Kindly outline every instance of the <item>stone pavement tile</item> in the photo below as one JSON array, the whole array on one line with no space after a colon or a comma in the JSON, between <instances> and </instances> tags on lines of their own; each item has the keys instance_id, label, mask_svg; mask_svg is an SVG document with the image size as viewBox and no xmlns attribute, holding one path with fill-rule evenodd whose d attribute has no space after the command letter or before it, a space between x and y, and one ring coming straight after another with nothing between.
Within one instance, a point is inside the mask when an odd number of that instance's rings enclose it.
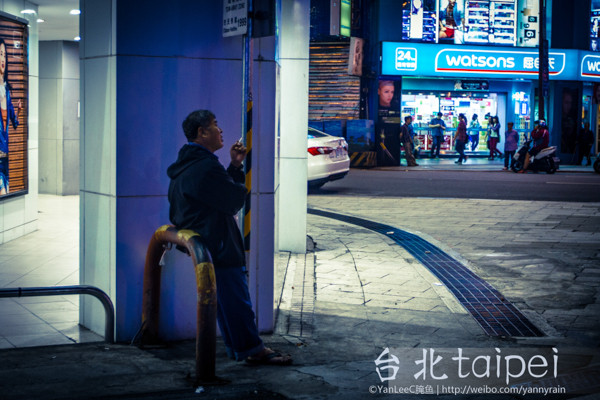
<instances>
[{"instance_id":1,"label":"stone pavement tile","mask_svg":"<svg viewBox=\"0 0 600 400\"><path fill-rule=\"evenodd\" d=\"M379 240L369 240L371 241L363 240L352 240L348 241L343 241L343 243L347 248L363 252L372 253L377 253L386 251L390 251L390 244L386 243L383 243Z\"/></svg>"},{"instance_id":2,"label":"stone pavement tile","mask_svg":"<svg viewBox=\"0 0 600 400\"><path fill-rule=\"evenodd\" d=\"M320 306L320 302L336 303L341 304L358 305L362 305L365 301L362 296L355 296L347 295L343 296L337 295L319 295L315 304L316 306Z\"/></svg>"},{"instance_id":3,"label":"stone pavement tile","mask_svg":"<svg viewBox=\"0 0 600 400\"><path fill-rule=\"evenodd\" d=\"M318 399L323 398L344 400L356 396L364 396L368 394L369 383L375 382L379 382L376 372L373 368L373 360L339 363L327 365L307 366L299 368L298 371L309 376L317 377L325 383L336 389L336 393L328 393L324 391L319 393L311 393L310 399Z\"/></svg>"},{"instance_id":4,"label":"stone pavement tile","mask_svg":"<svg viewBox=\"0 0 600 400\"><path fill-rule=\"evenodd\" d=\"M596 304L587 304L583 310L582 315L596 315L596 316L600 315L600 304L596 303Z\"/></svg>"},{"instance_id":5,"label":"stone pavement tile","mask_svg":"<svg viewBox=\"0 0 600 400\"><path fill-rule=\"evenodd\" d=\"M333 315L357 318L365 319L367 314L367 309L362 305L347 304L324 301L317 301L315 304L315 315Z\"/></svg>"},{"instance_id":6,"label":"stone pavement tile","mask_svg":"<svg viewBox=\"0 0 600 400\"><path fill-rule=\"evenodd\" d=\"M590 316L586 315L580 315L582 316L578 316L574 323L569 326L574 329L587 328L591 326L595 326L596 328L600 328L600 320L597 315Z\"/></svg>"},{"instance_id":7,"label":"stone pavement tile","mask_svg":"<svg viewBox=\"0 0 600 400\"><path fill-rule=\"evenodd\" d=\"M596 259L596 263L584 267L581 272L583 274L588 274L600 277L600 265L597 264L597 260Z\"/></svg>"},{"instance_id":8,"label":"stone pavement tile","mask_svg":"<svg viewBox=\"0 0 600 400\"><path fill-rule=\"evenodd\" d=\"M383 271L375 272L368 271L368 272L359 269L358 274L364 287L369 286L368 290L379 290L375 287L381 284L381 282L385 282L384 286L397 287L402 285L408 282L416 277L411 277L403 275L401 276L394 272L387 272Z\"/></svg>"},{"instance_id":9,"label":"stone pavement tile","mask_svg":"<svg viewBox=\"0 0 600 400\"><path fill-rule=\"evenodd\" d=\"M441 299L426 299L410 298L406 299L389 296L389 300L380 298L370 299L364 304L368 307L386 307L391 309L419 311L431 311L436 308L439 311L450 312Z\"/></svg>"},{"instance_id":10,"label":"stone pavement tile","mask_svg":"<svg viewBox=\"0 0 600 400\"><path fill-rule=\"evenodd\" d=\"M447 309L444 304L440 299L436 298L432 299L417 298L413 298L397 306L403 309L407 309L419 311L430 311L436 308L443 308Z\"/></svg>"},{"instance_id":11,"label":"stone pavement tile","mask_svg":"<svg viewBox=\"0 0 600 400\"><path fill-rule=\"evenodd\" d=\"M326 295L334 295L338 293L343 293L350 294L357 293L362 295L362 292L360 284L353 285L345 284L331 284L317 291L317 296Z\"/></svg>"},{"instance_id":12,"label":"stone pavement tile","mask_svg":"<svg viewBox=\"0 0 600 400\"><path fill-rule=\"evenodd\" d=\"M377 257L375 257L370 253L362 251L352 251L352 255L353 259L359 262L359 260L364 259L372 260ZM389 259L389 255L380 255L379 259Z\"/></svg>"},{"instance_id":13,"label":"stone pavement tile","mask_svg":"<svg viewBox=\"0 0 600 400\"><path fill-rule=\"evenodd\" d=\"M321 266L318 262L315 266L315 275L323 279L330 280L335 280L347 278L349 274L355 275L355 271L352 263L350 260L346 263L342 263L339 267L335 267L331 270L329 267L325 268L321 268Z\"/></svg>"},{"instance_id":14,"label":"stone pavement tile","mask_svg":"<svg viewBox=\"0 0 600 400\"><path fill-rule=\"evenodd\" d=\"M577 275L575 271L571 272L563 271L565 272L553 270L551 274L547 276L547 279L551 279L551 280L563 282L566 281L573 281L576 277Z\"/></svg>"},{"instance_id":15,"label":"stone pavement tile","mask_svg":"<svg viewBox=\"0 0 600 400\"><path fill-rule=\"evenodd\" d=\"M365 260L361 260L360 265L366 265L364 266L375 265L378 269L382 270L393 270L397 268L407 260L402 257L398 258L398 252L393 252L395 253L390 253L390 257L394 258L384 257L374 257L370 259Z\"/></svg>"},{"instance_id":16,"label":"stone pavement tile","mask_svg":"<svg viewBox=\"0 0 600 400\"><path fill-rule=\"evenodd\" d=\"M470 340L477 341L477 336L482 334L481 328L471 325L471 330L465 330L461 323L456 321L465 318L472 319L467 315L457 316L444 307L445 313L439 312L435 313L411 310L397 310L381 307L373 307L343 304L343 305L334 304L332 309L332 303L317 301L315 313L316 320L315 324L318 331L319 322L323 322L323 315L332 315L328 318L335 318L333 315L364 315L364 308L369 310L367 317L370 322L365 329L363 324L357 324L353 321L344 321L352 326L348 327L353 329L353 336L368 335L371 341L375 340L380 341L382 345L389 346L395 345L414 346L421 342L424 331L433 332L446 329L446 325L453 326L455 330L460 329L461 333L457 338L463 340ZM336 319L336 326L340 331L344 329L344 325ZM375 321L379 321L385 325L377 325L377 330L372 329ZM382 340L381 337L386 330L391 335ZM450 340L448 335L441 334L437 339L444 338ZM405 325L411 320L410 326ZM376 331L376 337L371 338Z\"/></svg>"},{"instance_id":17,"label":"stone pavement tile","mask_svg":"<svg viewBox=\"0 0 600 400\"><path fill-rule=\"evenodd\" d=\"M318 259L322 262L327 262L333 260L339 260L344 258L345 257L350 257L347 250L346 249L342 249L334 252L332 251L324 252L326 251L318 251Z\"/></svg>"},{"instance_id":18,"label":"stone pavement tile","mask_svg":"<svg viewBox=\"0 0 600 400\"><path fill-rule=\"evenodd\" d=\"M352 273L352 268L346 264L344 269L340 268L335 269L326 271L326 272L321 269L319 265L316 265L315 271L315 275L318 281L335 282L339 281L339 280L344 278L350 273ZM345 268L347 265L349 267Z\"/></svg>"},{"instance_id":19,"label":"stone pavement tile","mask_svg":"<svg viewBox=\"0 0 600 400\"><path fill-rule=\"evenodd\" d=\"M367 283L363 285L363 290L365 294L376 295L386 294L393 290L397 289L408 281L406 280L399 283L398 282L388 283L378 283L380 281Z\"/></svg>"},{"instance_id":20,"label":"stone pavement tile","mask_svg":"<svg viewBox=\"0 0 600 400\"><path fill-rule=\"evenodd\" d=\"M353 264L351 260L348 260L348 262L338 264L338 266L327 266L326 268L322 268L322 264L319 262L316 263L315 268L315 275L319 277L319 276L325 279L342 279L350 274L355 274L355 270Z\"/></svg>"},{"instance_id":21,"label":"stone pavement tile","mask_svg":"<svg viewBox=\"0 0 600 400\"><path fill-rule=\"evenodd\" d=\"M550 276L551 272L556 269L556 266L552 264L548 264L544 263L542 264L528 264L523 267L523 269L522 273L527 274L542 274Z\"/></svg>"},{"instance_id":22,"label":"stone pavement tile","mask_svg":"<svg viewBox=\"0 0 600 400\"><path fill-rule=\"evenodd\" d=\"M588 283L595 286L597 285L599 278L596 276L587 275L583 275L575 278L575 282L584 284Z\"/></svg>"},{"instance_id":23,"label":"stone pavement tile","mask_svg":"<svg viewBox=\"0 0 600 400\"><path fill-rule=\"evenodd\" d=\"M408 295L418 297L438 297L434 290L432 290L432 286L427 282L423 280L413 281L405 284L398 288L393 288L386 294L391 295Z\"/></svg>"},{"instance_id":24,"label":"stone pavement tile","mask_svg":"<svg viewBox=\"0 0 600 400\"><path fill-rule=\"evenodd\" d=\"M357 262L357 269L361 272L366 272L373 274L381 273L381 276L395 275L400 278L404 278L411 279L418 276L416 270L422 267L420 263L415 263L412 266L412 255L410 259L401 259L398 255L394 255L395 264L387 264L377 265L377 263L371 263L360 260L362 261Z\"/></svg>"},{"instance_id":25,"label":"stone pavement tile","mask_svg":"<svg viewBox=\"0 0 600 400\"><path fill-rule=\"evenodd\" d=\"M408 310L400 310L392 308L382 307L363 307L366 311L365 316L371 321L387 322L391 322L400 325L406 323L412 318L414 311Z\"/></svg>"},{"instance_id":26,"label":"stone pavement tile","mask_svg":"<svg viewBox=\"0 0 600 400\"><path fill-rule=\"evenodd\" d=\"M361 285L353 285L333 284L320 289L317 293L317 298L328 295L344 295L349 296L354 295L358 295L362 296L362 292L360 286Z\"/></svg>"},{"instance_id":27,"label":"stone pavement tile","mask_svg":"<svg viewBox=\"0 0 600 400\"><path fill-rule=\"evenodd\" d=\"M386 298L379 296L375 298L366 298L365 306L369 308L375 307L380 308L386 308L391 310L412 309L409 307L402 307L401 305L414 298L411 297L403 297L387 296Z\"/></svg>"},{"instance_id":28,"label":"stone pavement tile","mask_svg":"<svg viewBox=\"0 0 600 400\"><path fill-rule=\"evenodd\" d=\"M339 281L325 282L321 281L321 283L316 283L316 296L320 298L324 296L331 296L342 295L349 296L354 295L363 297L363 294L359 280L354 284L347 284L341 285L337 283Z\"/></svg>"},{"instance_id":29,"label":"stone pavement tile","mask_svg":"<svg viewBox=\"0 0 600 400\"><path fill-rule=\"evenodd\" d=\"M320 280L320 281L321 282L316 284L317 290L318 291L323 288L325 288L333 284L332 282L328 282Z\"/></svg>"},{"instance_id":30,"label":"stone pavement tile","mask_svg":"<svg viewBox=\"0 0 600 400\"><path fill-rule=\"evenodd\" d=\"M563 327L563 331L567 329L574 323L578 316L577 314L569 314L561 313L560 310L546 310L542 314L547 321L553 326Z\"/></svg>"},{"instance_id":31,"label":"stone pavement tile","mask_svg":"<svg viewBox=\"0 0 600 400\"><path fill-rule=\"evenodd\" d=\"M479 326L473 325L472 318L464 316L455 320L455 323L437 322L433 320L428 323L424 323L419 321L410 321L394 332L390 333L385 337L385 341L389 346L400 347L404 347L408 345L412 347L456 347L460 346L467 347L496 346L498 341L484 334Z\"/></svg>"},{"instance_id":32,"label":"stone pavement tile","mask_svg":"<svg viewBox=\"0 0 600 400\"><path fill-rule=\"evenodd\" d=\"M409 264L406 259L396 253L394 253L382 259L374 257L373 258L357 259L355 261L356 268L360 271L372 271L375 273L379 272L383 275L391 273L397 274L403 270L413 272L406 268L406 265Z\"/></svg>"}]
</instances>

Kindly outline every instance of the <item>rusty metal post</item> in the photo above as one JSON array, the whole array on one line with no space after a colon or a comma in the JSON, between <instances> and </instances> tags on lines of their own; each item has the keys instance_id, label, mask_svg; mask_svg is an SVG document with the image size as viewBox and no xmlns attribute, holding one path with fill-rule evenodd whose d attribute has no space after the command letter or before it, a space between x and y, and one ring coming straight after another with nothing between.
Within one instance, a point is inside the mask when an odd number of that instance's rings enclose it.
<instances>
[{"instance_id":1,"label":"rusty metal post","mask_svg":"<svg viewBox=\"0 0 600 400\"><path fill-rule=\"evenodd\" d=\"M199 234L190 230L177 230L174 226L165 225L156 230L152 237L147 252L144 274L143 304L142 317L142 333L141 340L143 344L155 344L159 342L158 332L160 292L160 276L161 272L159 262L165 250L164 246L170 243L180 246L186 249L193 261L197 285L197 327L196 350L196 384L216 382L215 370L216 356L216 325L217 303L216 282L214 268L210 254L202 242Z\"/></svg>"}]
</instances>

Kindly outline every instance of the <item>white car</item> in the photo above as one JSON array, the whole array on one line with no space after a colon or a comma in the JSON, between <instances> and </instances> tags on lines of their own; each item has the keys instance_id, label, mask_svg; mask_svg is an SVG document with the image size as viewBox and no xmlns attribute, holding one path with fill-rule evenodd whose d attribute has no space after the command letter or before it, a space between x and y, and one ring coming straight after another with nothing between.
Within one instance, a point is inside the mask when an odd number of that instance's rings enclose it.
<instances>
[{"instance_id":1,"label":"white car","mask_svg":"<svg viewBox=\"0 0 600 400\"><path fill-rule=\"evenodd\" d=\"M330 181L341 179L349 172L350 164L350 160L348 154L348 145L344 138L332 136L310 127L308 129L308 186L317 188Z\"/></svg>"}]
</instances>

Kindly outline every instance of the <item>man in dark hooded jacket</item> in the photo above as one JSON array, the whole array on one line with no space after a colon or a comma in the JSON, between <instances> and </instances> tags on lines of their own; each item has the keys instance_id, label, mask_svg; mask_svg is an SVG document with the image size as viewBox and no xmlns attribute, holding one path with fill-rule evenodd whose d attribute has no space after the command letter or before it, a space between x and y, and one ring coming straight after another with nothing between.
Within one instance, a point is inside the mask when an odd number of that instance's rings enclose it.
<instances>
[{"instance_id":1,"label":"man in dark hooded jacket","mask_svg":"<svg viewBox=\"0 0 600 400\"><path fill-rule=\"evenodd\" d=\"M180 149L177 161L168 168L167 173L171 180L168 193L171 222L179 229L190 229L200 234L213 258L217 288L218 308L217 319L229 356L234 359L266 364L290 364L291 358L265 347L258 334L246 279L246 264L242 237L234 217L243 205L247 192L244 185L245 177L242 164L247 151L241 142L236 142L230 149L231 162L227 170L222 166L214 152L223 147L222 131L218 126L214 114L207 110L197 110L188 115L182 125L188 143Z\"/></svg>"}]
</instances>

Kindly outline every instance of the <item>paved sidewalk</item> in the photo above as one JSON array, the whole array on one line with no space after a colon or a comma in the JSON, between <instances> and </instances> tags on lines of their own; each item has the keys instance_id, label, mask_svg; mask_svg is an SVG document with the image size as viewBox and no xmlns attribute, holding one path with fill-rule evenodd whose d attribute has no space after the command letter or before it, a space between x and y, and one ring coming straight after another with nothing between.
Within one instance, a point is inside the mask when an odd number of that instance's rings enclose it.
<instances>
[{"instance_id":1,"label":"paved sidewalk","mask_svg":"<svg viewBox=\"0 0 600 400\"><path fill-rule=\"evenodd\" d=\"M597 317L600 310L600 204L485 200L401 198L310 196L309 206L340 212L381 222L415 232L464 261L476 273L490 283L533 320L548 334L560 339L563 345L583 345L597 347L600 343L600 321Z\"/></svg>"},{"instance_id":2,"label":"paved sidewalk","mask_svg":"<svg viewBox=\"0 0 600 400\"><path fill-rule=\"evenodd\" d=\"M417 159L418 167L407 167L405 159L402 159L402 165L395 167L379 167L375 169L388 170L443 170L454 171L458 170L463 171L502 171L504 164L504 160L497 158L494 160L489 160L485 157L469 157L467 161L460 165L454 164L459 155L452 157L447 157L436 159L432 159L425 157ZM568 172L594 173L592 165L587 166L581 165L572 165L560 164L557 173ZM594 159L593 157L592 164Z\"/></svg>"}]
</instances>

